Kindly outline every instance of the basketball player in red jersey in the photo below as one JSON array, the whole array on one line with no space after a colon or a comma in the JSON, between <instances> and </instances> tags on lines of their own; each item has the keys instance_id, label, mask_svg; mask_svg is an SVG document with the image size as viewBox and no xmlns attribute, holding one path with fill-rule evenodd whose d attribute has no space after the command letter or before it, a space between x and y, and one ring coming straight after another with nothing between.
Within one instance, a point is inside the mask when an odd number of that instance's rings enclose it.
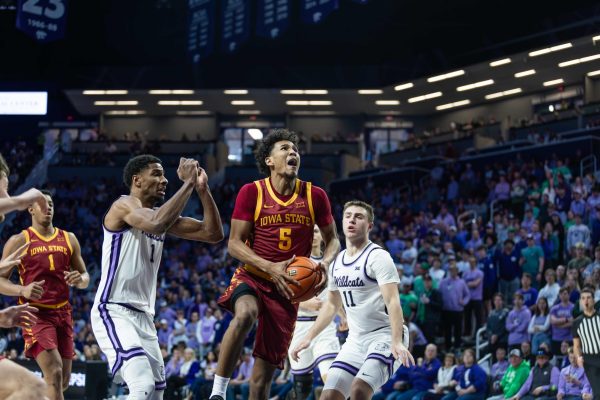
<instances>
[{"instance_id":1,"label":"basketball player in red jersey","mask_svg":"<svg viewBox=\"0 0 600 400\"><path fill-rule=\"evenodd\" d=\"M26 357L35 358L43 373L44 379L48 385L47 396L52 400L63 400L63 391L67 389L69 383L74 350L71 308L69 301L69 286L85 289L90 282L81 253L80 245L75 235L53 226L53 205L50 193L43 191L48 201L48 210L45 214L37 203L29 208L32 219L32 226L18 234L11 237L4 247L3 258L12 253L21 246L29 245L19 267L20 285L13 284L8 279L10 272L2 274L0 278L0 293L13 296L19 296L19 302L24 303L32 299L31 305L39 309L37 323L31 328L24 328L23 333Z\"/></svg>"},{"instance_id":2,"label":"basketball player in red jersey","mask_svg":"<svg viewBox=\"0 0 600 400\"><path fill-rule=\"evenodd\" d=\"M223 338L212 392L211 400L225 399L227 386L241 352L245 338L258 318L258 327L254 350L255 362L250 381L250 399L267 399L274 371L283 366L294 329L298 305L291 302L292 292L287 284L297 282L286 274L286 267L298 256L310 257L314 223L320 227L325 244L324 256L320 264L324 276L317 289L324 289L328 267L339 251L340 245L327 195L323 190L299 179L300 158L296 133L283 129L273 131L258 143L256 158L259 169L268 178L244 185L238 194L232 217L228 249L231 255L242 262L242 266L237 269L226 292L219 300L219 305L234 313L234 317Z\"/></svg>"}]
</instances>

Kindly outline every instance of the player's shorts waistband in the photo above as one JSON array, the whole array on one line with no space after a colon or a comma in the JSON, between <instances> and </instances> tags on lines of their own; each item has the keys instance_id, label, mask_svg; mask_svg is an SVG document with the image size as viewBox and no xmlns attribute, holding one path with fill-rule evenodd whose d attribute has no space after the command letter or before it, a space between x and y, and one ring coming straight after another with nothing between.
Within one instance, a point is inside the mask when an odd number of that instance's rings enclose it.
<instances>
[{"instance_id":1,"label":"player's shorts waistband","mask_svg":"<svg viewBox=\"0 0 600 400\"><path fill-rule=\"evenodd\" d=\"M264 272L258 268L254 266L247 264L245 264L241 267L253 275L266 280L271 281L272 280L270 275Z\"/></svg>"},{"instance_id":2,"label":"player's shorts waistband","mask_svg":"<svg viewBox=\"0 0 600 400\"><path fill-rule=\"evenodd\" d=\"M33 303L29 303L30 306L43 308L46 309L58 309L63 307L70 303L67 300L57 304L49 304Z\"/></svg>"},{"instance_id":3,"label":"player's shorts waistband","mask_svg":"<svg viewBox=\"0 0 600 400\"><path fill-rule=\"evenodd\" d=\"M312 321L316 321L317 317L318 316L298 316L297 319L298 322L305 322Z\"/></svg>"}]
</instances>

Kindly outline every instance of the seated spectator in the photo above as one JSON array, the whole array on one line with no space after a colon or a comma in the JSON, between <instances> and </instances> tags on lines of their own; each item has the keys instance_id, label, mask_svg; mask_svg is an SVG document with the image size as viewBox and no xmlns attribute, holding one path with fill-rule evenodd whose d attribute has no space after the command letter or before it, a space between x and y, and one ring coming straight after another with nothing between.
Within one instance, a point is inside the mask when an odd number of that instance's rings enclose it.
<instances>
[{"instance_id":1,"label":"seated spectator","mask_svg":"<svg viewBox=\"0 0 600 400\"><path fill-rule=\"evenodd\" d=\"M165 367L165 376L167 380L173 376L178 376L180 371L181 366L183 363L183 358L181 352L178 348L174 348L171 357L167 363Z\"/></svg>"},{"instance_id":2,"label":"seated spectator","mask_svg":"<svg viewBox=\"0 0 600 400\"><path fill-rule=\"evenodd\" d=\"M453 379L449 384L455 386L455 391L452 391L443 397L442 400L484 400L487 386L487 376L485 372L480 366L476 364L475 351L469 348L464 350L463 355L463 368L454 372Z\"/></svg>"},{"instance_id":3,"label":"seated spectator","mask_svg":"<svg viewBox=\"0 0 600 400\"><path fill-rule=\"evenodd\" d=\"M165 397L168 399L178 399L182 398L182 393L181 389L185 386L190 387L200 374L200 365L196 357L195 351L190 348L185 348L183 355L183 363L182 363L178 374L170 377L167 381L167 388L165 391Z\"/></svg>"},{"instance_id":4,"label":"seated spectator","mask_svg":"<svg viewBox=\"0 0 600 400\"><path fill-rule=\"evenodd\" d=\"M544 297L548 300L548 304L550 308L554 305L558 298L560 287L556 282L557 277L556 273L553 269L549 269L545 271L545 275L546 284L539 292L538 297Z\"/></svg>"},{"instance_id":5,"label":"seated spectator","mask_svg":"<svg viewBox=\"0 0 600 400\"><path fill-rule=\"evenodd\" d=\"M594 271L600 269L600 246L597 246L594 251L594 261L588 265L586 267L582 272L581 274L584 279L593 276Z\"/></svg>"},{"instance_id":6,"label":"seated spectator","mask_svg":"<svg viewBox=\"0 0 600 400\"><path fill-rule=\"evenodd\" d=\"M437 348L435 344L428 344L425 350L425 358L417 358L417 364L411 367L409 374L409 379L410 389L402 392L394 391L386 397L386 400L421 400L428 390L432 389L439 369L441 365L440 361L437 358Z\"/></svg>"},{"instance_id":7,"label":"seated spectator","mask_svg":"<svg viewBox=\"0 0 600 400\"><path fill-rule=\"evenodd\" d=\"M404 390L408 389L409 374L411 369L402 365L401 365L391 378L374 394L372 400L382 400L386 398L386 396L395 391Z\"/></svg>"},{"instance_id":8,"label":"seated spectator","mask_svg":"<svg viewBox=\"0 0 600 400\"><path fill-rule=\"evenodd\" d=\"M514 293L514 308L510 311L506 320L506 329L509 333L508 338L508 345L511 349L520 347L521 343L528 340L529 336L527 331L531 317L531 313L528 308L524 307L523 296L519 293Z\"/></svg>"},{"instance_id":9,"label":"seated spectator","mask_svg":"<svg viewBox=\"0 0 600 400\"><path fill-rule=\"evenodd\" d=\"M502 347L507 348L508 344L508 332L506 329L506 321L509 311L509 310L504 307L503 297L500 293L496 293L493 297L493 302L494 308L490 313L486 325L486 331L492 353L495 352L498 347Z\"/></svg>"},{"instance_id":10,"label":"seated spectator","mask_svg":"<svg viewBox=\"0 0 600 400\"><path fill-rule=\"evenodd\" d=\"M290 366L289 359L286 358L285 366L283 370L278 374L277 374L272 383L270 396L270 400L281 400L285 399L288 394L293 388L293 383ZM314 374L317 375L321 374Z\"/></svg>"},{"instance_id":11,"label":"seated spectator","mask_svg":"<svg viewBox=\"0 0 600 400\"><path fill-rule=\"evenodd\" d=\"M500 394L501 390L500 383L509 366L509 363L506 359L506 349L502 347L498 347L495 354L497 361L491 366L490 371L490 394Z\"/></svg>"},{"instance_id":12,"label":"seated spectator","mask_svg":"<svg viewBox=\"0 0 600 400\"><path fill-rule=\"evenodd\" d=\"M536 355L536 362L524 384L514 398L516 400L522 399L527 400L541 399L546 400L554 399L556 395L556 388L558 384L560 373L558 369L549 362L551 356L550 353L543 349L539 349Z\"/></svg>"},{"instance_id":13,"label":"seated spectator","mask_svg":"<svg viewBox=\"0 0 600 400\"><path fill-rule=\"evenodd\" d=\"M573 348L569 348L568 353L568 357L571 364L564 368L560 372L556 398L558 400L591 400L593 396L591 387L583 368L577 366L576 357L574 353Z\"/></svg>"},{"instance_id":14,"label":"seated spectator","mask_svg":"<svg viewBox=\"0 0 600 400\"><path fill-rule=\"evenodd\" d=\"M537 302L534 313L529 323L528 332L531 336L532 352L536 354L541 343L546 343L551 344L550 327L550 321L549 310L547 300L545 297L540 297Z\"/></svg>"},{"instance_id":15,"label":"seated spectator","mask_svg":"<svg viewBox=\"0 0 600 400\"><path fill-rule=\"evenodd\" d=\"M536 355L532 353L531 344L529 341L523 341L520 347L522 359L528 363L530 365L534 365L536 361Z\"/></svg>"},{"instance_id":16,"label":"seated spectator","mask_svg":"<svg viewBox=\"0 0 600 400\"><path fill-rule=\"evenodd\" d=\"M226 398L231 399L235 399L237 394L241 394L243 400L248 400L249 394L249 383L251 376L254 363L254 360L251 349L245 348L242 354L239 366L234 374L235 377L230 380L227 390Z\"/></svg>"},{"instance_id":17,"label":"seated spectator","mask_svg":"<svg viewBox=\"0 0 600 400\"><path fill-rule=\"evenodd\" d=\"M446 353L444 357L444 363L438 370L436 383L435 381L432 389L431 389L423 396L423 400L439 400L452 390L454 390L454 386L450 384L454 375L454 372L456 368L456 359L454 353Z\"/></svg>"},{"instance_id":18,"label":"seated spectator","mask_svg":"<svg viewBox=\"0 0 600 400\"><path fill-rule=\"evenodd\" d=\"M501 395L491 397L487 400L493 400L512 399L518 392L521 388L523 384L528 378L530 367L528 363L522 359L521 353L519 349L513 349L509 354L509 360L510 364L500 383L500 387L502 391Z\"/></svg>"},{"instance_id":19,"label":"seated spectator","mask_svg":"<svg viewBox=\"0 0 600 400\"><path fill-rule=\"evenodd\" d=\"M560 348L562 340L572 341L572 337L571 328L573 320L573 314L574 304L570 303L569 298L569 291L565 288L561 288L559 296L561 301L550 309L550 318L552 337L552 352L556 354L560 353Z\"/></svg>"}]
</instances>

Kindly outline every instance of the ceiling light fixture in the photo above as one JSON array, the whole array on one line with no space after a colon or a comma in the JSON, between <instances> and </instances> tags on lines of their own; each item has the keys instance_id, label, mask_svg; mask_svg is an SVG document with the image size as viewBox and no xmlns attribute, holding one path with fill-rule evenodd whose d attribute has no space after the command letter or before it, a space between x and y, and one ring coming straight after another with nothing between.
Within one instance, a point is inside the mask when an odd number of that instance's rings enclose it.
<instances>
[{"instance_id":1,"label":"ceiling light fixture","mask_svg":"<svg viewBox=\"0 0 600 400\"><path fill-rule=\"evenodd\" d=\"M506 58L498 60L489 63L490 67L496 67L507 64L511 63L511 58Z\"/></svg>"},{"instance_id":2,"label":"ceiling light fixture","mask_svg":"<svg viewBox=\"0 0 600 400\"><path fill-rule=\"evenodd\" d=\"M465 91L487 86L494 84L494 80L492 79L482 81L473 83L462 86L457 87L456 91Z\"/></svg>"},{"instance_id":3,"label":"ceiling light fixture","mask_svg":"<svg viewBox=\"0 0 600 400\"><path fill-rule=\"evenodd\" d=\"M543 83L543 86L552 86L564 83L564 80L562 79L555 79L553 80L547 81Z\"/></svg>"},{"instance_id":4,"label":"ceiling light fixture","mask_svg":"<svg viewBox=\"0 0 600 400\"><path fill-rule=\"evenodd\" d=\"M463 100L451 103L436 106L436 110L443 110L453 108L470 104L470 100L466 99L468 100Z\"/></svg>"},{"instance_id":5,"label":"ceiling light fixture","mask_svg":"<svg viewBox=\"0 0 600 400\"><path fill-rule=\"evenodd\" d=\"M522 71L514 74L515 77L517 78L521 78L527 76L532 75L536 73L535 69L529 69L531 70Z\"/></svg>"},{"instance_id":6,"label":"ceiling light fixture","mask_svg":"<svg viewBox=\"0 0 600 400\"><path fill-rule=\"evenodd\" d=\"M563 67L565 67L575 65L582 63L589 62L598 59L600 59L600 54L597 54L589 56L580 58L567 61L559 63L558 66L562 68Z\"/></svg>"},{"instance_id":7,"label":"ceiling light fixture","mask_svg":"<svg viewBox=\"0 0 600 400\"><path fill-rule=\"evenodd\" d=\"M444 94L440 91L441 92L435 92L423 95L410 98L408 100L409 103L413 103L428 100L434 98L440 97Z\"/></svg>"},{"instance_id":8,"label":"ceiling light fixture","mask_svg":"<svg viewBox=\"0 0 600 400\"><path fill-rule=\"evenodd\" d=\"M535 57L541 55L566 49L572 47L572 43L568 42L570 43L566 43L542 49L530 52L529 55L531 57Z\"/></svg>"},{"instance_id":9,"label":"ceiling light fixture","mask_svg":"<svg viewBox=\"0 0 600 400\"><path fill-rule=\"evenodd\" d=\"M516 89L505 90L507 91L498 92L486 95L485 99L489 100L497 98L514 94L521 93L523 89L519 88L514 88Z\"/></svg>"},{"instance_id":10,"label":"ceiling light fixture","mask_svg":"<svg viewBox=\"0 0 600 400\"><path fill-rule=\"evenodd\" d=\"M430 83L439 81L456 77L466 74L464 70L458 70L456 71L455 71L440 75L427 78L427 82L431 82Z\"/></svg>"},{"instance_id":11,"label":"ceiling light fixture","mask_svg":"<svg viewBox=\"0 0 600 400\"><path fill-rule=\"evenodd\" d=\"M404 83L406 84L401 84L394 87L395 92L396 91L400 91L412 88L415 85L412 83Z\"/></svg>"},{"instance_id":12,"label":"ceiling light fixture","mask_svg":"<svg viewBox=\"0 0 600 400\"><path fill-rule=\"evenodd\" d=\"M358 89L358 94L365 95L375 95L382 94L383 92L383 90L377 89L360 89L359 91Z\"/></svg>"},{"instance_id":13,"label":"ceiling light fixture","mask_svg":"<svg viewBox=\"0 0 600 400\"><path fill-rule=\"evenodd\" d=\"M397 100L376 100L376 105L384 106L395 105L399 105L401 101Z\"/></svg>"}]
</instances>

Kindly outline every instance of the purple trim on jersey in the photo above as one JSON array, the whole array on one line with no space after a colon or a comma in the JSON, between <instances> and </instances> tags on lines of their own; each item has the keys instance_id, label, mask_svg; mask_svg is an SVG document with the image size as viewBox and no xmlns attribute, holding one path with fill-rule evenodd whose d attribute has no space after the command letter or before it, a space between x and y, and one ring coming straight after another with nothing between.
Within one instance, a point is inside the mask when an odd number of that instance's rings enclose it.
<instances>
[{"instance_id":1,"label":"purple trim on jersey","mask_svg":"<svg viewBox=\"0 0 600 400\"><path fill-rule=\"evenodd\" d=\"M359 369L345 362L341 361L334 361L330 367L330 369L333 368L338 368L344 370L354 376L358 373Z\"/></svg>"},{"instance_id":2,"label":"purple trim on jersey","mask_svg":"<svg viewBox=\"0 0 600 400\"><path fill-rule=\"evenodd\" d=\"M165 390L167 385L166 382L167 381L161 381L159 382L155 382L155 390Z\"/></svg>"},{"instance_id":3,"label":"purple trim on jersey","mask_svg":"<svg viewBox=\"0 0 600 400\"><path fill-rule=\"evenodd\" d=\"M331 359L335 359L337 357L338 353L329 353L319 356L309 367L302 369L291 369L291 374L294 375L300 375L308 373L313 371L316 365L325 360Z\"/></svg>"},{"instance_id":4,"label":"purple trim on jersey","mask_svg":"<svg viewBox=\"0 0 600 400\"><path fill-rule=\"evenodd\" d=\"M371 353L365 358L368 359L374 359L379 361L387 365L388 367L389 376L390 378L393 374L393 369L394 359L393 357L389 358L378 353Z\"/></svg>"},{"instance_id":5,"label":"purple trim on jersey","mask_svg":"<svg viewBox=\"0 0 600 400\"><path fill-rule=\"evenodd\" d=\"M356 260L358 260L367 250L372 244L373 246L373 242L370 242L363 250L355 259ZM346 264L344 260L344 257L346 253L346 250L344 250L344 254L342 256L341 260L343 265L346 266L350 266L354 263L353 262Z\"/></svg>"},{"instance_id":6,"label":"purple trim on jersey","mask_svg":"<svg viewBox=\"0 0 600 400\"><path fill-rule=\"evenodd\" d=\"M123 236L122 234L114 234L111 243L111 247L109 268L107 274L107 281L104 288L100 301L103 302L107 302L109 296L112 289L112 285L115 278L119 260Z\"/></svg>"},{"instance_id":7,"label":"purple trim on jersey","mask_svg":"<svg viewBox=\"0 0 600 400\"><path fill-rule=\"evenodd\" d=\"M117 356L116 361L111 371L112 375L114 376L122 366L124 362L135 357L142 356L146 356L145 351L140 347L136 347L126 351L128 352L117 351Z\"/></svg>"},{"instance_id":8,"label":"purple trim on jersey","mask_svg":"<svg viewBox=\"0 0 600 400\"><path fill-rule=\"evenodd\" d=\"M369 251L369 253L367 254L365 262L363 266L363 272L365 277L369 280L373 282L377 282L377 280L373 278L370 277L367 273L366 268L368 261L368 259L370 255L373 251L378 249L382 249L381 247L377 246Z\"/></svg>"},{"instance_id":9,"label":"purple trim on jersey","mask_svg":"<svg viewBox=\"0 0 600 400\"><path fill-rule=\"evenodd\" d=\"M298 316L297 319L298 322L305 322L316 321L317 317L315 316Z\"/></svg>"},{"instance_id":10,"label":"purple trim on jersey","mask_svg":"<svg viewBox=\"0 0 600 400\"><path fill-rule=\"evenodd\" d=\"M116 329L114 323L110 317L105 303L101 303L98 307L99 312L104 325L107 331L109 339L114 348L117 352L123 348L118 337L116 333Z\"/></svg>"}]
</instances>

